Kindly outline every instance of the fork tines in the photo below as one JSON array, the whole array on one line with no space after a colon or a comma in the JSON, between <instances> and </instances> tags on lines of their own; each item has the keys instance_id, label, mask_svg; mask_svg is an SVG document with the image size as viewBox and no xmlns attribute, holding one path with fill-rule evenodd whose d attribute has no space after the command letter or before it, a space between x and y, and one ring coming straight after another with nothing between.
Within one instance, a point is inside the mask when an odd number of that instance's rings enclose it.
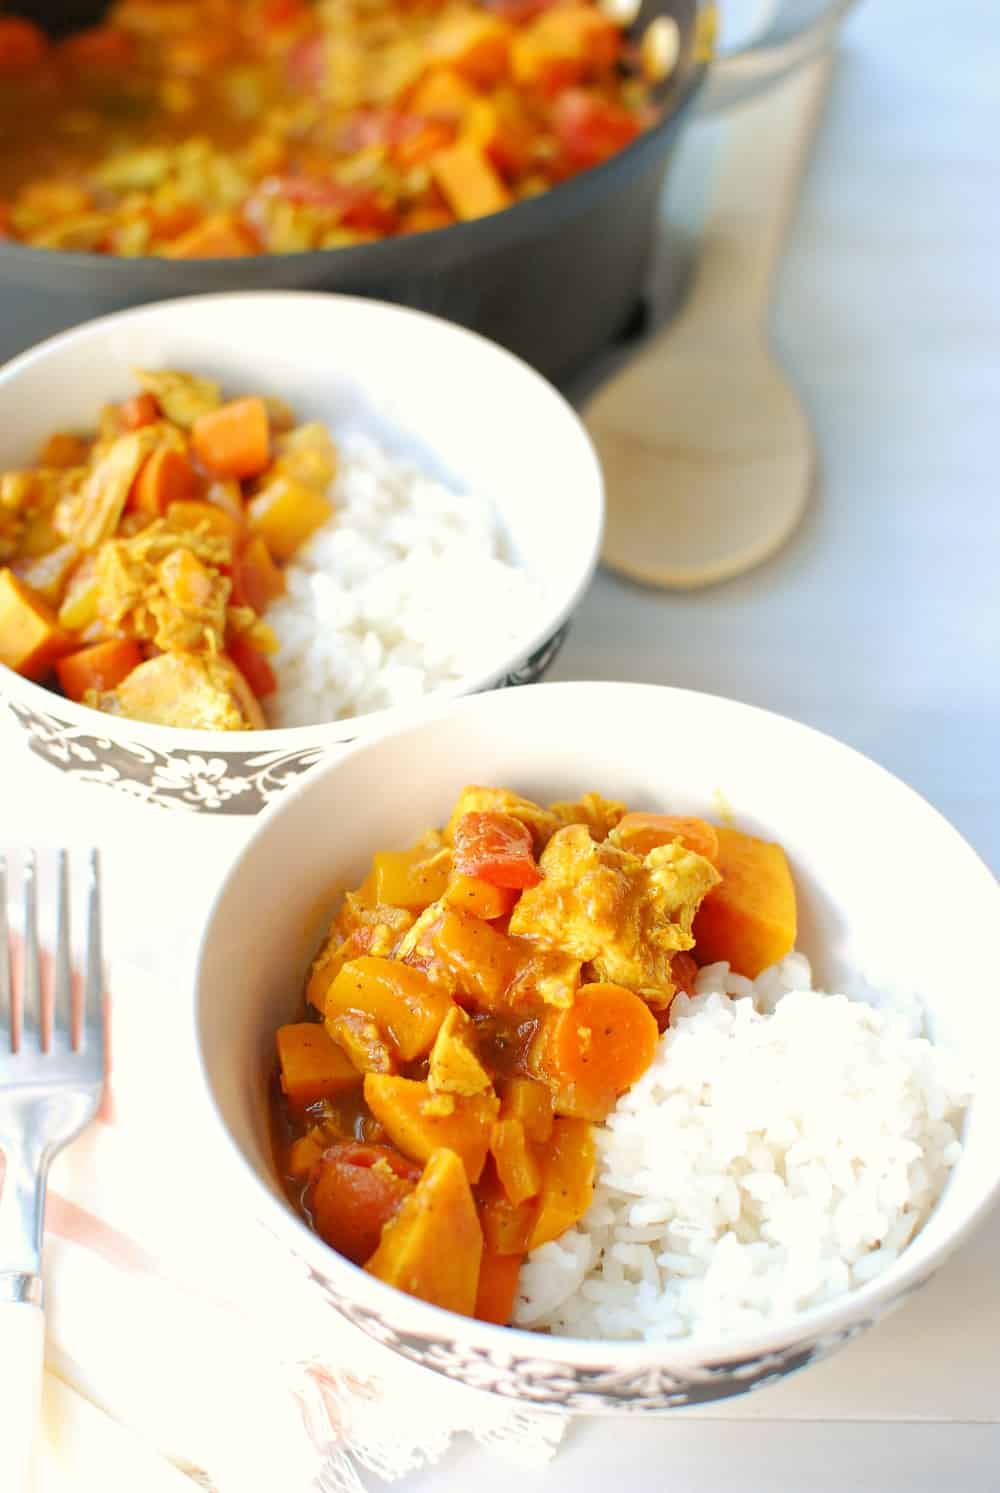
<instances>
[{"instance_id":1,"label":"fork tines","mask_svg":"<svg viewBox=\"0 0 1000 1493\"><path fill-rule=\"evenodd\" d=\"M14 934L15 880L11 856L0 855L0 1059L4 1052L103 1055L103 971L101 947L99 860L96 848L88 852L86 882L86 946L81 1000L75 1000L71 928L70 865L68 851L60 849L55 856L55 931L51 970L51 999L45 1000L45 963L39 933L40 876L38 853L29 849L21 855L20 895L23 931L19 941Z\"/></svg>"}]
</instances>

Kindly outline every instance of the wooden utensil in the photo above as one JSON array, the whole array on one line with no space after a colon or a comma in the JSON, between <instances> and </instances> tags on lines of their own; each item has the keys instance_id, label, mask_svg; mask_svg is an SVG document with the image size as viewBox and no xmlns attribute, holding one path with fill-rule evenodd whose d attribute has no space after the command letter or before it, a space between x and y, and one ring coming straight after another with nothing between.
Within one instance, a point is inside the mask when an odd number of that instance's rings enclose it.
<instances>
[{"instance_id":1,"label":"wooden utensil","mask_svg":"<svg viewBox=\"0 0 1000 1493\"><path fill-rule=\"evenodd\" d=\"M770 345L768 317L772 278L833 64L827 53L734 115L707 214L704 243L691 292L679 314L623 372L600 390L584 415L604 466L609 501L603 563L633 579L668 588L696 588L733 576L767 559L789 538L807 505L815 453L807 418Z\"/></svg>"}]
</instances>

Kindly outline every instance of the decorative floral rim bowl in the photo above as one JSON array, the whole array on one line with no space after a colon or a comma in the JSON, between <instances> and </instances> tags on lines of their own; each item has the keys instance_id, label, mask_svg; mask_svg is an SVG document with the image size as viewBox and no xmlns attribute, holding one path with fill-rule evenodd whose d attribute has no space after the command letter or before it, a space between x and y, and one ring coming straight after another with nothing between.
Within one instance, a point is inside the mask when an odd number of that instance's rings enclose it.
<instances>
[{"instance_id":1,"label":"decorative floral rim bowl","mask_svg":"<svg viewBox=\"0 0 1000 1493\"><path fill-rule=\"evenodd\" d=\"M210 1113L208 1133L251 1212L287 1246L333 1308L387 1348L456 1380L537 1406L587 1412L663 1411L747 1392L818 1360L861 1333L920 1287L988 1212L1000 1190L995 1138L1000 1128L1000 983L990 941L1000 918L1000 885L967 844L926 802L870 760L800 724L724 699L671 689L621 684L551 684L451 702L393 736L364 742L308 775L256 823L210 910L199 953L195 1002L195 1041ZM460 786L469 781L501 783L546 802L596 789L637 806L718 816L722 804L742 828L783 842L793 866L800 906L800 945L811 958L820 987L861 994L867 985L923 996L933 1039L955 1048L977 1074L977 1092L965 1124L963 1154L933 1214L899 1260L868 1284L842 1298L750 1334L714 1341L615 1343L537 1335L454 1316L384 1285L329 1249L292 1211L274 1172L269 1150L266 1093L276 1025L293 1017L302 981L340 890L358 883L375 848L407 843L430 824L441 823ZM925 918L928 867L934 867L934 918Z\"/></svg>"},{"instance_id":2,"label":"decorative floral rim bowl","mask_svg":"<svg viewBox=\"0 0 1000 1493\"><path fill-rule=\"evenodd\" d=\"M78 783L106 785L130 797L162 807L221 815L257 813L321 758L355 740L391 730L436 701L540 678L562 645L568 622L596 567L603 525L603 489L599 465L583 425L567 402L528 365L477 335L424 313L365 299L322 293L264 292L191 297L125 311L89 323L42 343L0 369L0 470L25 463L52 430L92 427L100 406L129 393L134 366L186 368L217 379L233 391L259 390L284 396L302 418L369 430L401 454L424 459L430 471L492 497L512 552L544 589L542 606L517 640L476 674L435 692L418 705L313 726L240 733L200 732L148 725L81 706L0 666L0 696L30 750Z\"/></svg>"}]
</instances>

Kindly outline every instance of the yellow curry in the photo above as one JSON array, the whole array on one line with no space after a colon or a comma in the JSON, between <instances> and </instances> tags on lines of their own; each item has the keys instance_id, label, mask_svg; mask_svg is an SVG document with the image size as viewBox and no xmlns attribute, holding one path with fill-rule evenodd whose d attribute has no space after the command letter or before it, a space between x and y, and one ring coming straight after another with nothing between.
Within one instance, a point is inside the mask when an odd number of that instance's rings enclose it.
<instances>
[{"instance_id":1,"label":"yellow curry","mask_svg":"<svg viewBox=\"0 0 1000 1493\"><path fill-rule=\"evenodd\" d=\"M346 893L308 976L303 1018L278 1029L274 1119L276 1161L294 1203L327 1243L380 1279L439 1306L504 1325L511 1319L521 1263L528 1252L559 1237L587 1212L593 1193L595 1154L591 1129L651 1064L677 990L690 993L699 965L723 959L751 978L795 945L797 901L782 848L698 818L638 812L594 794L544 807L503 788L469 786L462 791L444 830L430 830L411 849L378 852L361 887Z\"/></svg>"},{"instance_id":2,"label":"yellow curry","mask_svg":"<svg viewBox=\"0 0 1000 1493\"><path fill-rule=\"evenodd\" d=\"M0 235L40 248L129 256L217 258L329 248L431 229L491 214L600 163L629 144L658 118L649 87L673 68L677 37L671 21L659 19L639 45L590 0L146 0L115 0L102 26L55 43L23 18L0 15Z\"/></svg>"},{"instance_id":3,"label":"yellow curry","mask_svg":"<svg viewBox=\"0 0 1000 1493\"><path fill-rule=\"evenodd\" d=\"M277 686L268 658L278 644L262 615L286 587L282 567L334 511L325 493L336 471L336 450L324 425L298 424L281 401L254 395L225 401L217 384L189 373L158 369L139 373L140 392L120 404L107 406L94 433L57 432L46 442L34 466L0 473L0 662L30 679L57 687L69 698L100 710L160 725L229 731L262 728L267 724L261 703Z\"/></svg>"}]
</instances>

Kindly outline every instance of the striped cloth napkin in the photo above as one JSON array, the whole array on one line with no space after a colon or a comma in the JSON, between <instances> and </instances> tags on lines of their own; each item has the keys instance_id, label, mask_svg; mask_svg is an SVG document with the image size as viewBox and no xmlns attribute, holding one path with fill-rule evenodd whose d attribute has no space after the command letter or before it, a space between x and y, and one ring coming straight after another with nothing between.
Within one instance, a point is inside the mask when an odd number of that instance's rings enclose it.
<instances>
[{"instance_id":1,"label":"striped cloth napkin","mask_svg":"<svg viewBox=\"0 0 1000 1493\"><path fill-rule=\"evenodd\" d=\"M462 1431L517 1461L537 1462L553 1455L566 1423L557 1415L521 1411L507 1401L458 1385L397 1358L337 1317L287 1250L249 1217L245 1197L230 1197L229 1164L194 1079L189 990L120 964L112 971L111 1077L99 1120L54 1164L47 1215L46 1280L48 1321L44 1493L91 1485L85 1467L102 1467L102 1487L178 1493L191 1479L217 1493L280 1488L283 1493L359 1493L365 1468L391 1480L437 1459ZM158 1472L139 1475L151 1458Z\"/></svg>"}]
</instances>

